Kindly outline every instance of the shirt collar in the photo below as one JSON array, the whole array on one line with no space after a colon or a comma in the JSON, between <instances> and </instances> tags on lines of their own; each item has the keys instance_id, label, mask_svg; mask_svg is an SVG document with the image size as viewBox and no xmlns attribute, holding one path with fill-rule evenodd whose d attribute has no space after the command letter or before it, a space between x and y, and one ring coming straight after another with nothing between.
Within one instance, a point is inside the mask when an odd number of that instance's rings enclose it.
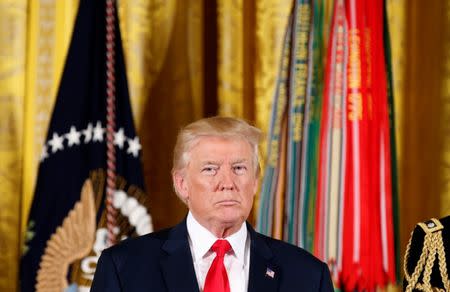
<instances>
[{"instance_id":1,"label":"shirt collar","mask_svg":"<svg viewBox=\"0 0 450 292\"><path fill-rule=\"evenodd\" d=\"M199 223L194 217L191 212L189 212L186 220L187 228L189 236L191 243L191 247L193 251L195 261L201 260L210 249L211 247L218 238L208 230ZM244 264L245 250L246 243L247 237L247 228L245 222L244 222L239 230L235 233L225 238L230 244L233 250L234 254L238 261Z\"/></svg>"}]
</instances>

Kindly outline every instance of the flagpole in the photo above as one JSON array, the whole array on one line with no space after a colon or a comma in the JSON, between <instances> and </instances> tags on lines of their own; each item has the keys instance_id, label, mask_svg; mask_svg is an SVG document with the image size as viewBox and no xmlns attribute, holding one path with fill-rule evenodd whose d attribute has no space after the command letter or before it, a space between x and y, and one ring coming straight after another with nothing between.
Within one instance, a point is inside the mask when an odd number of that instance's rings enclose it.
<instances>
[{"instance_id":1,"label":"flagpole","mask_svg":"<svg viewBox=\"0 0 450 292\"><path fill-rule=\"evenodd\" d=\"M107 195L106 200L108 240L107 244L110 246L115 244L116 240L115 232L117 211L113 206L113 201L115 189L116 175L116 156L114 143L115 121L115 115L116 111L115 106L116 95L115 78L115 0L107 0L106 3L106 85L107 107L107 114L106 119L107 123L106 127L107 163L107 185L106 189Z\"/></svg>"}]
</instances>

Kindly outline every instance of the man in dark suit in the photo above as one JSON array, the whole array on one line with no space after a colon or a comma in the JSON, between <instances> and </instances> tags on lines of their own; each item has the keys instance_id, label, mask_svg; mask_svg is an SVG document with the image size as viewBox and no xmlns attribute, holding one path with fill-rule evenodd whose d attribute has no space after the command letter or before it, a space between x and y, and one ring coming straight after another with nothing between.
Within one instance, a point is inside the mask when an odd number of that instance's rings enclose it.
<instances>
[{"instance_id":1,"label":"man in dark suit","mask_svg":"<svg viewBox=\"0 0 450 292\"><path fill-rule=\"evenodd\" d=\"M103 251L98 263L91 291L181 291L227 292L250 291L256 292L271 291L334 291L328 267L303 249L265 236L254 231L246 221L249 215L258 186L259 170L258 146L261 136L261 131L239 119L220 117L214 117L197 121L180 130L175 147L172 174L174 188L177 194L190 210L186 219L176 226L169 229L128 240Z\"/></svg>"}]
</instances>

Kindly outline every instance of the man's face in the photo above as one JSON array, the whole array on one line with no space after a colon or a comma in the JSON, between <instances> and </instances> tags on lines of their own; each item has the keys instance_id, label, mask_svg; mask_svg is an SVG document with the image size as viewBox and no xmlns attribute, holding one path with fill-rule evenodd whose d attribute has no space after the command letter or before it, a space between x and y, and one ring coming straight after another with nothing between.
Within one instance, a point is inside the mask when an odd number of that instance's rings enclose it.
<instances>
[{"instance_id":1,"label":"man's face","mask_svg":"<svg viewBox=\"0 0 450 292\"><path fill-rule=\"evenodd\" d=\"M184 171L174 176L175 184L180 195L186 202L193 215L203 226L210 230L221 226L238 227L246 220L252 207L254 196L257 190L258 181L253 163L253 152L249 143L242 139L230 139L218 137L201 137L194 145L189 153L189 158L187 166Z\"/></svg>"}]
</instances>

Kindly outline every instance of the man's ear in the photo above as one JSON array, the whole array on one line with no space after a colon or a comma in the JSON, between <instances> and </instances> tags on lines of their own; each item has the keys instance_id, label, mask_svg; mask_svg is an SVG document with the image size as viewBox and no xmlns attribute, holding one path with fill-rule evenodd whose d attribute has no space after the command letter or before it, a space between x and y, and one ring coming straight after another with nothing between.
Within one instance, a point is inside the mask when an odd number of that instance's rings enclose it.
<instances>
[{"instance_id":1,"label":"man's ear","mask_svg":"<svg viewBox=\"0 0 450 292\"><path fill-rule=\"evenodd\" d=\"M259 187L260 175L260 169L259 162L256 170L254 179L253 184L253 192L254 196L255 196L257 192Z\"/></svg>"},{"instance_id":2,"label":"man's ear","mask_svg":"<svg viewBox=\"0 0 450 292\"><path fill-rule=\"evenodd\" d=\"M172 176L174 187L177 193L181 200L187 203L188 197L189 197L187 183L185 177L184 171L173 171Z\"/></svg>"},{"instance_id":3,"label":"man's ear","mask_svg":"<svg viewBox=\"0 0 450 292\"><path fill-rule=\"evenodd\" d=\"M257 176L253 183L253 192L254 196L255 196L258 190L259 184L259 176Z\"/></svg>"}]
</instances>

